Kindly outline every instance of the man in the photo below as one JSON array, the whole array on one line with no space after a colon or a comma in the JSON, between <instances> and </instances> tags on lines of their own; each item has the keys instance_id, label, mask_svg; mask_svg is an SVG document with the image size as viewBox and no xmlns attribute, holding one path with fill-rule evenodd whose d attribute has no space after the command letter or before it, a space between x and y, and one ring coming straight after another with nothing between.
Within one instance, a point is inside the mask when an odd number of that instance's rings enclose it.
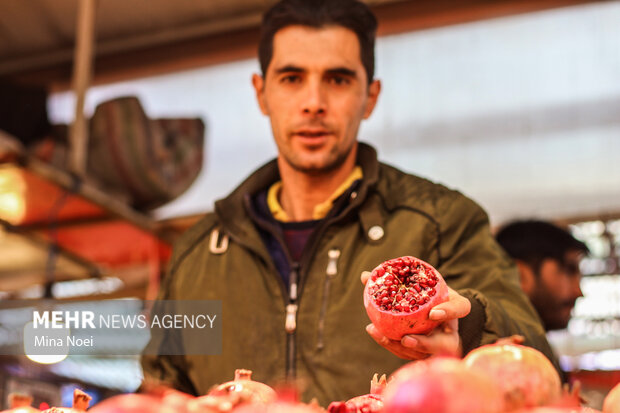
<instances>
[{"instance_id":1,"label":"man","mask_svg":"<svg viewBox=\"0 0 620 413\"><path fill-rule=\"evenodd\" d=\"M581 275L579 267L579 263L584 254L588 254L588 249L584 243L576 239L567 231L547 222L533 220L512 222L500 229L496 235L497 241L515 261L519 269L521 286L537 311L547 331L566 328L571 316L571 312L577 299L583 295L580 286Z\"/></svg>"},{"instance_id":2,"label":"man","mask_svg":"<svg viewBox=\"0 0 620 413\"><path fill-rule=\"evenodd\" d=\"M377 162L375 150L357 141L359 124L371 115L381 90L380 82L374 79L374 43L377 21L365 4L354 0L282 0L264 15L259 51L262 74L251 79L261 111L269 117L278 152L277 159L260 168L226 198L216 203L215 210L189 231L175 249L169 274L162 284L161 299L221 299L223 308L223 351L220 356L150 357L143 360L145 375L165 380L181 390L203 395L214 383L227 381L236 367L252 369L255 379L271 383L280 379L296 377L305 384L304 401L316 397L322 405L367 393L369 380L375 372L388 374L408 361L439 353L459 355L504 336L523 334L527 343L551 355L541 324L518 284L517 272L490 234L487 216L479 206L459 193ZM451 287L449 301L436 307L429 317L442 322L429 336L408 336L393 342L380 334L368 320L363 305L363 287L359 275L388 259L404 255L414 255L437 267Z\"/></svg>"}]
</instances>

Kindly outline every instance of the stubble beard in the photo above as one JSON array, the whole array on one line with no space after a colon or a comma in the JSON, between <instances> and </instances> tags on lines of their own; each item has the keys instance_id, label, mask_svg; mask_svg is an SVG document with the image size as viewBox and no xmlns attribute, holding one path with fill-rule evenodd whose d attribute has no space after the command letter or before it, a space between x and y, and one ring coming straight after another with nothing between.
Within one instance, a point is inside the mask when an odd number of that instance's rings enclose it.
<instances>
[{"instance_id":1,"label":"stubble beard","mask_svg":"<svg viewBox=\"0 0 620 413\"><path fill-rule=\"evenodd\" d=\"M558 309L563 306L569 304L566 302L559 302L551 293L544 284L539 281L536 291L530 298L531 301L536 310L539 314L546 331L559 330L566 328L570 319L570 316L566 319L559 318Z\"/></svg>"},{"instance_id":2,"label":"stubble beard","mask_svg":"<svg viewBox=\"0 0 620 413\"><path fill-rule=\"evenodd\" d=\"M325 157L318 162L314 161L309 162L309 166L303 159L299 159L295 156L287 156L283 154L286 162L295 170L302 173L313 176L319 176L329 174L343 165L349 156L351 152L355 150L356 140L345 150L339 151L337 146L334 146Z\"/></svg>"}]
</instances>

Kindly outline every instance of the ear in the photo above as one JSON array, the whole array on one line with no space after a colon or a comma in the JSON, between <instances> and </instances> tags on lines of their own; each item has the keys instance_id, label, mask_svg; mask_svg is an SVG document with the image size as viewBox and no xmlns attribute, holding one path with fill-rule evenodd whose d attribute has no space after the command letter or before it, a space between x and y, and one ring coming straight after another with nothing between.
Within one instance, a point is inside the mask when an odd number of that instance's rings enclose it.
<instances>
[{"instance_id":1,"label":"ear","mask_svg":"<svg viewBox=\"0 0 620 413\"><path fill-rule=\"evenodd\" d=\"M533 292L536 282L535 275L533 271L530 266L523 261L519 260L515 260L516 263L519 270L520 277L520 281L522 289L528 296Z\"/></svg>"},{"instance_id":2,"label":"ear","mask_svg":"<svg viewBox=\"0 0 620 413\"><path fill-rule=\"evenodd\" d=\"M376 105L381 89L381 84L380 80L374 80L369 84L368 89L368 98L367 100L363 118L366 119L371 115Z\"/></svg>"},{"instance_id":3,"label":"ear","mask_svg":"<svg viewBox=\"0 0 620 413\"><path fill-rule=\"evenodd\" d=\"M268 111L264 95L264 86L265 82L263 77L258 74L253 74L252 79L252 83L255 90L257 101L261 111L264 115L268 115Z\"/></svg>"}]
</instances>

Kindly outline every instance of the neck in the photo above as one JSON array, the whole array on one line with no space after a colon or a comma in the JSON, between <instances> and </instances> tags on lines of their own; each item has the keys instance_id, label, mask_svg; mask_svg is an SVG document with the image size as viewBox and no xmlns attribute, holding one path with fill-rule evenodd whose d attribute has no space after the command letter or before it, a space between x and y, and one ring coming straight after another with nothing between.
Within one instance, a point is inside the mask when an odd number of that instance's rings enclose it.
<instances>
[{"instance_id":1,"label":"neck","mask_svg":"<svg viewBox=\"0 0 620 413\"><path fill-rule=\"evenodd\" d=\"M352 172L355 166L356 154L356 147L342 164L336 169L325 173L311 174L294 169L280 157L278 159L278 165L280 172L282 183L282 189L279 196L279 200L282 207L289 217L293 222L312 220L315 206L327 200L336 190L349 176Z\"/></svg>"}]
</instances>

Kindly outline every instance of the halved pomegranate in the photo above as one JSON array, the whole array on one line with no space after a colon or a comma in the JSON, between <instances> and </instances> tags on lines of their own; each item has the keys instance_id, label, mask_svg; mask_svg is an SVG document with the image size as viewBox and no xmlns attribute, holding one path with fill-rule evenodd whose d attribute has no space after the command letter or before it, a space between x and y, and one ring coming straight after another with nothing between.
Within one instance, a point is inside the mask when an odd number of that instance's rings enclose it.
<instances>
[{"instance_id":1,"label":"halved pomegranate","mask_svg":"<svg viewBox=\"0 0 620 413\"><path fill-rule=\"evenodd\" d=\"M360 412L369 413L379 413L383 411L383 399L382 395L387 383L385 374L379 379L377 374L375 374L372 379L370 393L365 395L355 397L345 402L340 401L330 403L327 410L330 413L356 413Z\"/></svg>"},{"instance_id":2,"label":"halved pomegranate","mask_svg":"<svg viewBox=\"0 0 620 413\"><path fill-rule=\"evenodd\" d=\"M440 273L429 264L417 258L410 256L404 256L383 262L373 270L366 284L364 292L364 303L368 316L378 331L390 339L399 340L406 334L426 334L433 330L439 323L428 318L431 309L435 306L448 300L448 288Z\"/></svg>"}]
</instances>

